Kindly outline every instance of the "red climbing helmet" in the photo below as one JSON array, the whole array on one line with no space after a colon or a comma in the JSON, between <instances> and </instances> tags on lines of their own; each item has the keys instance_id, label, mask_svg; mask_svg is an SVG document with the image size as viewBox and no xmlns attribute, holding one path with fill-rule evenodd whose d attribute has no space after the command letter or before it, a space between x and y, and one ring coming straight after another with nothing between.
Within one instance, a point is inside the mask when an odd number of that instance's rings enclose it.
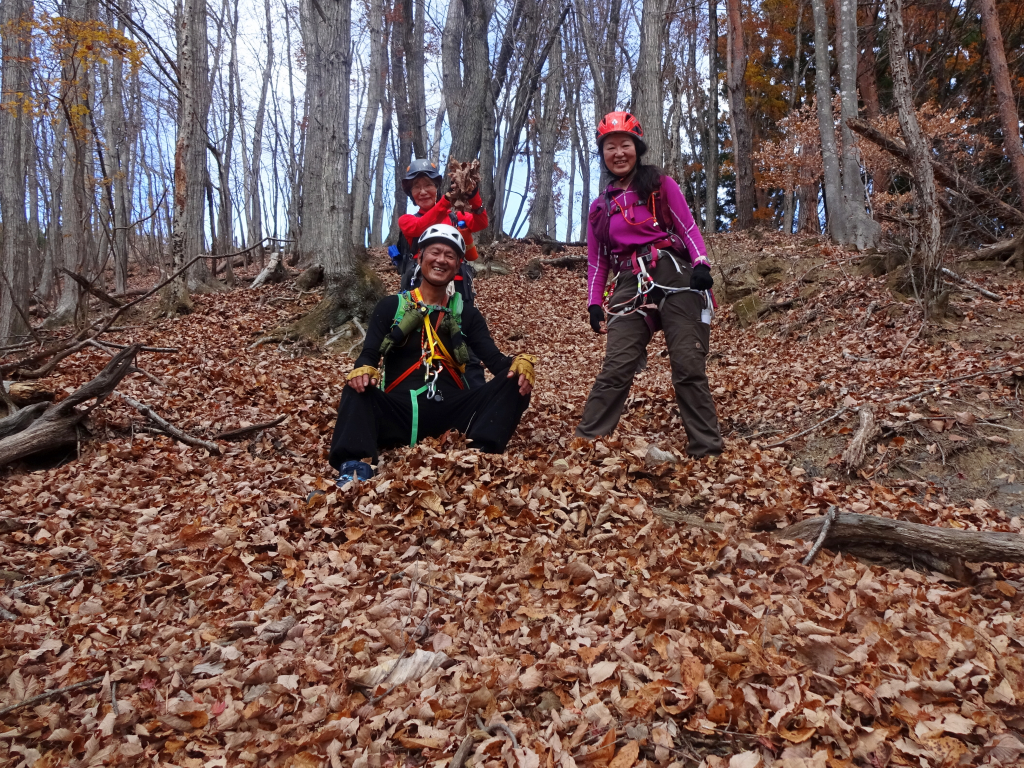
<instances>
[{"instance_id":1,"label":"red climbing helmet","mask_svg":"<svg viewBox=\"0 0 1024 768\"><path fill-rule=\"evenodd\" d=\"M643 138L644 134L640 121L632 114L628 112L611 112L604 116L598 125L596 133L596 140L600 151L604 139L610 135L622 133L631 137L635 141L638 157L646 152L647 147Z\"/></svg>"}]
</instances>

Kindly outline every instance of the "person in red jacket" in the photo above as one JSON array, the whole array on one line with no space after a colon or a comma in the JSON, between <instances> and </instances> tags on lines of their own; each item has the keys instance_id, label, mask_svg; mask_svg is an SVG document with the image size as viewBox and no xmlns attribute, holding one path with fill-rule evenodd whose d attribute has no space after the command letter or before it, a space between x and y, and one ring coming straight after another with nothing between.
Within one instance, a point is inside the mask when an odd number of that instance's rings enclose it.
<instances>
[{"instance_id":1,"label":"person in red jacket","mask_svg":"<svg viewBox=\"0 0 1024 768\"><path fill-rule=\"evenodd\" d=\"M396 265L401 275L401 291L408 291L417 287L421 280L419 260L419 239L428 228L437 224L447 224L457 228L466 243L465 258L458 273L448 289L460 292L465 306L474 306L473 269L466 263L479 258L471 234L485 229L489 222L478 189L469 202L469 211L455 211L448 195L437 196L443 178L437 165L425 159L415 159L407 168L401 183L405 193L420 208L417 212L399 216L400 237L398 244L400 262ZM483 385L485 378L480 360L471 348L470 361L466 368L465 375L469 387L473 389Z\"/></svg>"},{"instance_id":2,"label":"person in red jacket","mask_svg":"<svg viewBox=\"0 0 1024 768\"><path fill-rule=\"evenodd\" d=\"M456 227L466 242L466 261L471 262L479 258L471 234L485 229L490 224L478 190L469 202L470 209L466 211L455 211L448 195L437 197L442 178L436 164L424 159L415 159L408 167L402 181L404 191L419 208L416 213L402 215L399 219L401 235L398 245L403 260L399 268L402 274L402 290L412 289L418 281L418 239L428 227L442 223ZM463 294L464 303L473 303L472 282L472 270L464 265L462 272L456 280L456 289Z\"/></svg>"}]
</instances>

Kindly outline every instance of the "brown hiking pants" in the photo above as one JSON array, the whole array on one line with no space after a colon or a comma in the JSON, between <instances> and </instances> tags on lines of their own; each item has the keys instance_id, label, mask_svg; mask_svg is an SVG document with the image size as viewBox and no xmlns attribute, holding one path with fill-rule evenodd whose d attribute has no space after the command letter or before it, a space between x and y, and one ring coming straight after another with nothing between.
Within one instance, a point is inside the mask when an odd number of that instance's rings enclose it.
<instances>
[{"instance_id":1,"label":"brown hiking pants","mask_svg":"<svg viewBox=\"0 0 1024 768\"><path fill-rule=\"evenodd\" d=\"M697 292L685 291L665 296L660 303L660 318L668 350L676 399L688 438L687 454L696 457L721 453L723 444L705 369L706 358L709 348L710 326L700 321L705 297ZM590 438L611 434L618 423L638 365L653 334L646 317L638 312L609 318L605 361L589 395L576 436ZM664 250L652 275L657 284L669 287L689 287L691 266L678 256L673 260ZM637 277L627 270L618 274L612 300L612 309L631 302L636 295ZM654 292L651 298L657 298L661 292Z\"/></svg>"}]
</instances>

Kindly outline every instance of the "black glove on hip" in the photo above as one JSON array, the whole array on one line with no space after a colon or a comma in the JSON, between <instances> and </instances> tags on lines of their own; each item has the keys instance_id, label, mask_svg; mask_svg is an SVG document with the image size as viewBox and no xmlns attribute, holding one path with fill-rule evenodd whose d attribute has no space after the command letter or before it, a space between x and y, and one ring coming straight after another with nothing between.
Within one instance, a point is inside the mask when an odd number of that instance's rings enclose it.
<instances>
[{"instance_id":1,"label":"black glove on hip","mask_svg":"<svg viewBox=\"0 0 1024 768\"><path fill-rule=\"evenodd\" d=\"M714 283L709 265L699 264L693 267L690 282L690 288L695 290L702 291L711 289Z\"/></svg>"},{"instance_id":2,"label":"black glove on hip","mask_svg":"<svg viewBox=\"0 0 1024 768\"><path fill-rule=\"evenodd\" d=\"M605 319L605 313L600 305L591 305L588 307L589 319L590 325L595 333L601 333L601 324Z\"/></svg>"}]
</instances>

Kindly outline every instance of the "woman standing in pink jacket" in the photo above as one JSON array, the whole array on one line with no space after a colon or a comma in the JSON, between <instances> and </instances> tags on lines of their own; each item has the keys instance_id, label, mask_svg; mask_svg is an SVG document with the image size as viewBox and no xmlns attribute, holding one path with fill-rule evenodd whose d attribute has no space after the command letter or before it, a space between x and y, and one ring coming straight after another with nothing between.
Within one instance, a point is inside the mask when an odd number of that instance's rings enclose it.
<instances>
[{"instance_id":1,"label":"woman standing in pink jacket","mask_svg":"<svg viewBox=\"0 0 1024 768\"><path fill-rule=\"evenodd\" d=\"M588 310L593 331L608 334L604 364L591 390L576 436L591 438L611 434L617 425L634 376L654 332L664 329L677 404L688 436L687 454L696 457L721 454L723 443L705 369L709 345L712 278L705 245L677 183L654 166L639 163L646 150L641 123L629 112L612 112L598 124L597 141L603 165L616 180L591 204L588 227ZM602 303L609 274L615 279L607 320Z\"/></svg>"}]
</instances>

